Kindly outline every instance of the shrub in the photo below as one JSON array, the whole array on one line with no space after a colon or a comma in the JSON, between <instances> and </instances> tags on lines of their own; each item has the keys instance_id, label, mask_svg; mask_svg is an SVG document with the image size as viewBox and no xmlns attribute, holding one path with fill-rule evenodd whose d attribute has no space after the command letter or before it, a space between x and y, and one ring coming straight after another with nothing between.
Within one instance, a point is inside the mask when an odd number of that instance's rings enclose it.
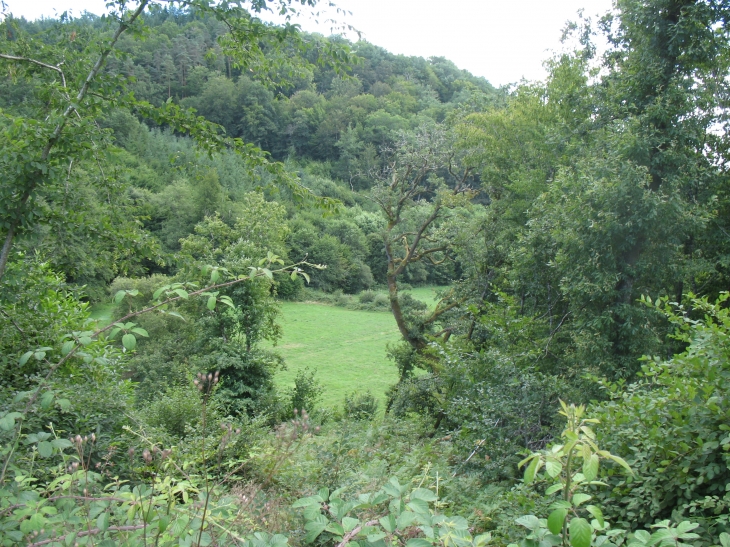
<instances>
[{"instance_id":1,"label":"shrub","mask_svg":"<svg viewBox=\"0 0 730 547\"><path fill-rule=\"evenodd\" d=\"M371 290L365 290L360 293L359 298L360 302L366 304L364 303L368 303L373 302L376 297L377 296L375 292Z\"/></svg>"},{"instance_id":2,"label":"shrub","mask_svg":"<svg viewBox=\"0 0 730 547\"><path fill-rule=\"evenodd\" d=\"M345 397L343 412L346 417L357 420L372 419L377 413L379 407L377 400L373 395L370 390L362 393L355 391Z\"/></svg>"},{"instance_id":3,"label":"shrub","mask_svg":"<svg viewBox=\"0 0 730 547\"><path fill-rule=\"evenodd\" d=\"M610 515L626 527L654 524L655 520L689 518L699 521L714 538L730 529L727 510L730 505L730 471L728 467L730 439L727 417L730 413L730 311L727 307L730 293L723 293L715 303L692 297L690 309L668 304L666 300L659 301L652 306L664 313L677 328L675 338L688 345L686 350L669 360L654 358L645 360L642 379L630 385L606 384L612 399L594 407L592 411L602 424L599 441L614 453L624 456L637 475L629 479L614 474L608 481L612 489L601 492ZM705 317L695 321L692 316Z\"/></svg>"},{"instance_id":4,"label":"shrub","mask_svg":"<svg viewBox=\"0 0 730 547\"><path fill-rule=\"evenodd\" d=\"M310 414L315 410L324 390L315 377L317 371L305 367L297 372L294 382L294 387L289 390L287 394L288 402L285 412L284 419L290 419L294 417L296 411L306 410Z\"/></svg>"},{"instance_id":5,"label":"shrub","mask_svg":"<svg viewBox=\"0 0 730 547\"><path fill-rule=\"evenodd\" d=\"M390 301L388 295L380 293L376 294L373 300L373 305L377 307L390 307Z\"/></svg>"},{"instance_id":6,"label":"shrub","mask_svg":"<svg viewBox=\"0 0 730 547\"><path fill-rule=\"evenodd\" d=\"M198 390L191 386L174 386L167 389L165 393L152 401L142 412L142 416L149 425L162 428L170 435L181 439L185 437L187 428L195 426L199 422L202 412L202 405Z\"/></svg>"}]
</instances>

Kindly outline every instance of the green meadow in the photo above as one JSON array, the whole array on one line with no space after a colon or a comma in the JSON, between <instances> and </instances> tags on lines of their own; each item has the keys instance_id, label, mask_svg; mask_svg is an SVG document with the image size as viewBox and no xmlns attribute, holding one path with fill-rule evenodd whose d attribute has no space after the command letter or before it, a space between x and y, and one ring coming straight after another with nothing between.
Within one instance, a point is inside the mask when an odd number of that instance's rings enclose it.
<instances>
[{"instance_id":1,"label":"green meadow","mask_svg":"<svg viewBox=\"0 0 730 547\"><path fill-rule=\"evenodd\" d=\"M317 371L316 378L325 389L323 403L328 406L339 406L349 392L370 390L383 404L386 390L397 381L397 370L394 363L386 357L386 344L399 340L399 334L392 314L388 311L359 311L311 302L284 302L282 306L282 314L280 321L284 335L275 350L283 356L287 364L287 370L279 372L276 377L277 385L282 388L293 387L296 374L300 369L307 367ZM414 297L434 308L437 300L435 293L443 287L419 287L408 291Z\"/></svg>"},{"instance_id":2,"label":"green meadow","mask_svg":"<svg viewBox=\"0 0 730 547\"><path fill-rule=\"evenodd\" d=\"M317 370L316 378L325 390L323 403L328 406L339 406L347 394L357 390L370 390L382 403L385 399L385 392L397 379L396 366L386 358L386 343L398 341L399 334L393 318L389 312L359 311L316 303L286 302L282 304L282 316L280 320L284 336L275 349L285 358L288 369L277 373L276 382L279 387L293 387L297 371L306 367Z\"/></svg>"}]
</instances>

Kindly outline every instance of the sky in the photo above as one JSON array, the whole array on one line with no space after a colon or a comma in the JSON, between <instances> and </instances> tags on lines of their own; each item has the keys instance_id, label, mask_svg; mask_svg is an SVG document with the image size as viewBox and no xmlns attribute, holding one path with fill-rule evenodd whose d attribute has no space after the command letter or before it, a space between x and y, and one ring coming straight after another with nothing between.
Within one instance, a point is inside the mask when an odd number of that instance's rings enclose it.
<instances>
[{"instance_id":1,"label":"sky","mask_svg":"<svg viewBox=\"0 0 730 547\"><path fill-rule=\"evenodd\" d=\"M393 53L425 57L438 56L447 58L458 66L486 79L496 86L514 83L522 79L533 80L543 79L546 75L542 64L552 51L560 51L560 34L568 20L576 20L578 10L583 9L585 14L594 17L609 10L613 0L455 0L451 2L432 0L334 0L338 7L349 12L342 16L330 11L331 16L357 29L364 39ZM86 10L97 15L106 12L105 0L5 0L9 13L29 19L57 15L68 9L76 16ZM298 21L305 30L330 34L331 24L324 22L328 15L323 13L318 19L303 18ZM351 31L347 36L355 41L358 35Z\"/></svg>"}]
</instances>

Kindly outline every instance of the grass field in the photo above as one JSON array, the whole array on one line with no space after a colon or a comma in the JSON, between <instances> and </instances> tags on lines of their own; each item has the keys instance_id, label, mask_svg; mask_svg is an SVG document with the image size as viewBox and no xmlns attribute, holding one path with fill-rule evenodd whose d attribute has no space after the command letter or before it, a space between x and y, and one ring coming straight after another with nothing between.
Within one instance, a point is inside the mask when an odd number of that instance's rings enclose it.
<instances>
[{"instance_id":1,"label":"grass field","mask_svg":"<svg viewBox=\"0 0 730 547\"><path fill-rule=\"evenodd\" d=\"M282 319L283 338L275 349L285 358L288 370L278 373L276 379L277 385L281 387L292 387L297 371L305 367L318 370L316 377L326 390L324 403L328 406L340 406L346 395L356 390L369 390L383 403L385 399L385 391L397 381L397 371L394 363L386 358L386 343L397 341L400 337L391 312L358 311L315 303L293 303L287 302L282 304ZM443 287L419 287L407 292L432 307L436 304L436 291Z\"/></svg>"},{"instance_id":2,"label":"grass field","mask_svg":"<svg viewBox=\"0 0 730 547\"><path fill-rule=\"evenodd\" d=\"M397 379L397 371L394 364L386 358L386 344L398 340L399 334L392 315L386 312L355 311L333 306L311 303L293 303L287 302L282 304L282 319L283 338L275 349L286 359L288 369L277 374L276 382L279 387L292 387L297 371L305 367L318 370L316 377L325 389L324 405L339 406L347 395L355 390L370 390L381 402L385 400L385 392Z\"/></svg>"}]
</instances>

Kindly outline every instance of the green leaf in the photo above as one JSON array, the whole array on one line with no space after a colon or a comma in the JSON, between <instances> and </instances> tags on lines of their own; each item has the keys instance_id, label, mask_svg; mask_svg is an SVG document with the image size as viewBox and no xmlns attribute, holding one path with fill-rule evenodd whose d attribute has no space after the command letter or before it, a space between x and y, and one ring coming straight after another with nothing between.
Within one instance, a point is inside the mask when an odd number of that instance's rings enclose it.
<instances>
[{"instance_id":1,"label":"green leaf","mask_svg":"<svg viewBox=\"0 0 730 547\"><path fill-rule=\"evenodd\" d=\"M329 524L323 516L324 522L320 521L311 521L305 524L305 529L307 532L305 536L305 543L312 543L325 529Z\"/></svg>"},{"instance_id":2,"label":"green leaf","mask_svg":"<svg viewBox=\"0 0 730 547\"><path fill-rule=\"evenodd\" d=\"M612 460L620 465L626 469L629 473L633 475L633 472L631 468L625 460L618 456L617 456L610 454L608 457Z\"/></svg>"},{"instance_id":3,"label":"green leaf","mask_svg":"<svg viewBox=\"0 0 730 547\"><path fill-rule=\"evenodd\" d=\"M132 328L131 331L132 332L141 336L145 337L149 337L148 333L145 329L137 327L138 328Z\"/></svg>"},{"instance_id":4,"label":"green leaf","mask_svg":"<svg viewBox=\"0 0 730 547\"><path fill-rule=\"evenodd\" d=\"M120 290L115 293L114 299L113 299L115 304L120 304L124 298L126 294L126 290Z\"/></svg>"},{"instance_id":5,"label":"green leaf","mask_svg":"<svg viewBox=\"0 0 730 547\"><path fill-rule=\"evenodd\" d=\"M566 509L557 509L552 511L547 520L547 526L551 533L555 534L559 534L562 530L564 522L568 512Z\"/></svg>"},{"instance_id":6,"label":"green leaf","mask_svg":"<svg viewBox=\"0 0 730 547\"><path fill-rule=\"evenodd\" d=\"M540 527L540 523L538 518L533 515L525 515L515 520L516 523L530 530L535 530Z\"/></svg>"},{"instance_id":7,"label":"green leaf","mask_svg":"<svg viewBox=\"0 0 730 547\"><path fill-rule=\"evenodd\" d=\"M381 525L387 532L392 533L396 528L396 521L394 515L389 514L379 519ZM343 519L343 526L345 523L345 519ZM347 528L346 526L346 531L350 531Z\"/></svg>"},{"instance_id":8,"label":"green leaf","mask_svg":"<svg viewBox=\"0 0 730 547\"><path fill-rule=\"evenodd\" d=\"M21 356L19 360L19 366L24 366L33 354L35 352L31 351L28 351Z\"/></svg>"},{"instance_id":9,"label":"green leaf","mask_svg":"<svg viewBox=\"0 0 730 547\"><path fill-rule=\"evenodd\" d=\"M53 403L55 397L55 393L52 391L47 391L43 393L40 399L41 406L44 410L50 408Z\"/></svg>"},{"instance_id":10,"label":"green leaf","mask_svg":"<svg viewBox=\"0 0 730 547\"><path fill-rule=\"evenodd\" d=\"M47 441L39 442L37 446L39 455L44 458L50 457L53 453L53 447L51 443Z\"/></svg>"},{"instance_id":11,"label":"green leaf","mask_svg":"<svg viewBox=\"0 0 730 547\"><path fill-rule=\"evenodd\" d=\"M592 454L591 456L583 461L583 473L587 481L591 481L595 479L598 473L599 465L599 458L596 454Z\"/></svg>"},{"instance_id":12,"label":"green leaf","mask_svg":"<svg viewBox=\"0 0 730 547\"><path fill-rule=\"evenodd\" d=\"M406 547L432 547L432 543L423 538L412 538L407 541Z\"/></svg>"},{"instance_id":13,"label":"green leaf","mask_svg":"<svg viewBox=\"0 0 730 547\"><path fill-rule=\"evenodd\" d=\"M570 544L574 547L590 547L591 543L593 529L585 519L581 518L574 518L570 521L569 528Z\"/></svg>"},{"instance_id":14,"label":"green leaf","mask_svg":"<svg viewBox=\"0 0 730 547\"><path fill-rule=\"evenodd\" d=\"M563 489L564 485L559 483L549 487L545 492L545 495L550 495L554 493Z\"/></svg>"},{"instance_id":15,"label":"green leaf","mask_svg":"<svg viewBox=\"0 0 730 547\"><path fill-rule=\"evenodd\" d=\"M16 419L22 419L22 414L18 412L11 412L0 418L0 429L8 431L12 430L15 426Z\"/></svg>"},{"instance_id":16,"label":"green leaf","mask_svg":"<svg viewBox=\"0 0 730 547\"><path fill-rule=\"evenodd\" d=\"M62 399L58 399L56 402L61 409L62 411L67 412L71 407L71 403L69 399L63 398Z\"/></svg>"},{"instance_id":17,"label":"green leaf","mask_svg":"<svg viewBox=\"0 0 730 547\"><path fill-rule=\"evenodd\" d=\"M396 525L398 529L404 529L410 526L415 520L417 516L413 512L407 511L402 511L400 515L397 518Z\"/></svg>"},{"instance_id":18,"label":"green leaf","mask_svg":"<svg viewBox=\"0 0 730 547\"><path fill-rule=\"evenodd\" d=\"M125 348L130 351L135 350L137 342L135 336L130 333L126 333L122 338L122 343Z\"/></svg>"},{"instance_id":19,"label":"green leaf","mask_svg":"<svg viewBox=\"0 0 730 547\"><path fill-rule=\"evenodd\" d=\"M730 534L726 533L727 532L722 532L719 537L720 542L722 546L723 547L730 547Z\"/></svg>"},{"instance_id":20,"label":"green leaf","mask_svg":"<svg viewBox=\"0 0 730 547\"><path fill-rule=\"evenodd\" d=\"M71 442L67 439L61 438L56 438L51 441L52 446L57 449L62 450L70 447L73 446Z\"/></svg>"},{"instance_id":21,"label":"green leaf","mask_svg":"<svg viewBox=\"0 0 730 547\"><path fill-rule=\"evenodd\" d=\"M99 530L103 532L108 529L109 525L109 513L105 511L99 515L96 521L96 525Z\"/></svg>"},{"instance_id":22,"label":"green leaf","mask_svg":"<svg viewBox=\"0 0 730 547\"><path fill-rule=\"evenodd\" d=\"M296 501L292 506L293 508L306 507L312 505L320 505L323 501L320 496L311 496L309 497L302 498Z\"/></svg>"},{"instance_id":23,"label":"green leaf","mask_svg":"<svg viewBox=\"0 0 730 547\"><path fill-rule=\"evenodd\" d=\"M412 511L416 513L427 514L429 513L429 509L428 504L424 500L418 499L411 499L411 501L406 504Z\"/></svg>"},{"instance_id":24,"label":"green leaf","mask_svg":"<svg viewBox=\"0 0 730 547\"><path fill-rule=\"evenodd\" d=\"M411 500L415 499L419 499L428 502L434 502L438 500L438 498L435 493L428 489L421 488L417 488L410 493Z\"/></svg>"},{"instance_id":25,"label":"green leaf","mask_svg":"<svg viewBox=\"0 0 730 547\"><path fill-rule=\"evenodd\" d=\"M344 517L342 520L342 525L345 532L349 532L355 528L359 524L359 520L355 518L349 517ZM381 524L383 519L387 518L384 516L381 520ZM389 515L393 521L394 522L392 515ZM392 529L387 531L392 532ZM383 527L387 530L385 526Z\"/></svg>"},{"instance_id":26,"label":"green leaf","mask_svg":"<svg viewBox=\"0 0 730 547\"><path fill-rule=\"evenodd\" d=\"M562 470L563 465L559 462L554 460L547 460L545 464L546 472L550 477L554 478L558 476Z\"/></svg>"},{"instance_id":27,"label":"green leaf","mask_svg":"<svg viewBox=\"0 0 730 547\"><path fill-rule=\"evenodd\" d=\"M573 505L577 507L584 503L592 498L590 495L582 493L577 493L573 496L572 501Z\"/></svg>"},{"instance_id":28,"label":"green leaf","mask_svg":"<svg viewBox=\"0 0 730 547\"><path fill-rule=\"evenodd\" d=\"M69 340L65 342L64 343L62 347L61 354L64 356L68 355L73 349L75 345L75 343L73 340Z\"/></svg>"},{"instance_id":29,"label":"green leaf","mask_svg":"<svg viewBox=\"0 0 730 547\"><path fill-rule=\"evenodd\" d=\"M183 299L187 299L189 298L189 294L187 291L178 288L173 290L177 295Z\"/></svg>"},{"instance_id":30,"label":"green leaf","mask_svg":"<svg viewBox=\"0 0 730 547\"><path fill-rule=\"evenodd\" d=\"M212 311L215 310L217 300L215 296L211 296L207 299L207 303L206 305L208 309Z\"/></svg>"},{"instance_id":31,"label":"green leaf","mask_svg":"<svg viewBox=\"0 0 730 547\"><path fill-rule=\"evenodd\" d=\"M538 456L535 456L531 461L524 473L524 482L528 484L533 482L537 471L539 462L540 460Z\"/></svg>"},{"instance_id":32,"label":"green leaf","mask_svg":"<svg viewBox=\"0 0 730 547\"><path fill-rule=\"evenodd\" d=\"M227 296L221 296L219 299L220 302L233 309L237 309L231 298Z\"/></svg>"},{"instance_id":33,"label":"green leaf","mask_svg":"<svg viewBox=\"0 0 730 547\"><path fill-rule=\"evenodd\" d=\"M586 509L598 522L601 527L605 527L605 522L603 514L600 508L596 506L592 505L587 505Z\"/></svg>"},{"instance_id":34,"label":"green leaf","mask_svg":"<svg viewBox=\"0 0 730 547\"><path fill-rule=\"evenodd\" d=\"M153 300L157 300L162 293L163 292L169 288L169 285L165 286L164 286L156 290L153 295Z\"/></svg>"}]
</instances>

